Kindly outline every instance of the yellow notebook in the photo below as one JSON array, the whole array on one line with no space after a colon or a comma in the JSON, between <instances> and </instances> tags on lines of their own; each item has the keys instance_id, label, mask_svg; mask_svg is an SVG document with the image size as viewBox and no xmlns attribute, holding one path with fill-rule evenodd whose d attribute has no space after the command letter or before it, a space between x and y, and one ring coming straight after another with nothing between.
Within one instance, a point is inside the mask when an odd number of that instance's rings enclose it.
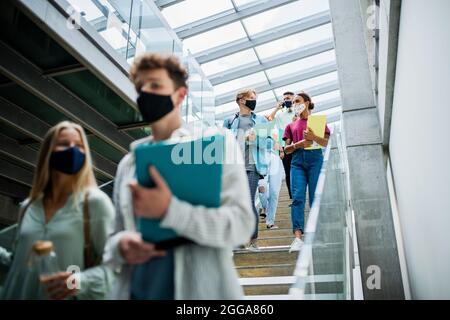
<instances>
[{"instance_id":1,"label":"yellow notebook","mask_svg":"<svg viewBox=\"0 0 450 320\"><path fill-rule=\"evenodd\" d=\"M308 117L308 119L307 126L312 129L312 130L315 134L316 135L322 138L324 138L325 134L326 123L327 119L326 115L312 115ZM305 150L309 150L322 149L323 147L318 144L316 143L318 142L313 142L313 146L308 148L305 148Z\"/></svg>"}]
</instances>

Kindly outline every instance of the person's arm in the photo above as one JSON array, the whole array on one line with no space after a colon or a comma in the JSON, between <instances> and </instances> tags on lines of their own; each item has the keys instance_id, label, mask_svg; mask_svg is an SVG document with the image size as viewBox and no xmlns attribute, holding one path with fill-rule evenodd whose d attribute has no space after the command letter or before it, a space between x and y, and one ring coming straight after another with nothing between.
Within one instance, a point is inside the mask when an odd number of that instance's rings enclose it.
<instances>
[{"instance_id":1,"label":"person's arm","mask_svg":"<svg viewBox=\"0 0 450 320\"><path fill-rule=\"evenodd\" d=\"M115 278L113 270L108 266L104 264L100 264L90 268L86 268L81 272L74 275L68 270L53 275L46 278L43 282L47 288L50 298L57 300L65 299L71 296L75 296L79 299L85 299L94 300L105 299L110 289ZM97 189L91 189L89 193L89 217L91 242L95 255L93 258L98 257L102 257L104 247L108 236L112 233L114 226L114 207L107 195Z\"/></svg>"},{"instance_id":2,"label":"person's arm","mask_svg":"<svg viewBox=\"0 0 450 320\"><path fill-rule=\"evenodd\" d=\"M255 218L253 214L250 201L250 192L243 162L242 155L237 144L230 134L226 134L226 145L225 154L229 152L234 153L236 159L232 163L226 160L223 166L221 198L221 204L219 208L207 208L203 206L193 205L187 202L180 200L173 196L169 207L165 216L162 221L161 226L174 229L178 234L192 240L198 244L211 247L232 247L243 244L249 240L254 228Z\"/></svg>"},{"instance_id":3,"label":"person's arm","mask_svg":"<svg viewBox=\"0 0 450 320\"><path fill-rule=\"evenodd\" d=\"M121 207L123 192L129 192L129 189L125 190L121 190L123 183L123 178L129 175L131 156L130 154L122 159L118 166L114 185L113 198L116 213L115 222L115 231L109 238L106 243L103 256L103 263L111 267L115 272L120 273L124 264L131 264L131 265L144 263L153 257L163 256L164 252L155 249L154 245L144 242L140 234L134 230L133 226L129 224L133 217L131 217L127 224L124 220L126 216ZM128 205L132 208L132 204Z\"/></svg>"},{"instance_id":4,"label":"person's arm","mask_svg":"<svg viewBox=\"0 0 450 320\"><path fill-rule=\"evenodd\" d=\"M249 188L243 158L238 144L229 132L225 129L225 157L222 170L222 187L220 195L221 201L220 208L209 208L199 205L193 205L174 196L167 185L163 178L154 167L150 167L150 174L156 186L150 189L135 184L131 185L132 190L134 209L136 214L143 217L161 219L161 226L172 229L180 236L190 239L200 245L219 248L228 248L243 244L249 240L254 230L255 218L252 211Z\"/></svg>"},{"instance_id":5,"label":"person's arm","mask_svg":"<svg viewBox=\"0 0 450 320\"><path fill-rule=\"evenodd\" d=\"M275 119L277 112L281 110L282 108L282 102L279 102L275 108L272 112L267 118L269 121L273 121Z\"/></svg>"},{"instance_id":6,"label":"person's arm","mask_svg":"<svg viewBox=\"0 0 450 320\"><path fill-rule=\"evenodd\" d=\"M286 154L290 154L294 152L299 149L304 149L312 146L312 141L304 140L302 140L296 143L291 143L293 142L289 139L287 140L286 141L286 145L285 150L284 148Z\"/></svg>"},{"instance_id":7,"label":"person's arm","mask_svg":"<svg viewBox=\"0 0 450 320\"><path fill-rule=\"evenodd\" d=\"M91 239L94 250L97 256L102 257L107 240L114 230L115 209L111 201L108 196L99 190L93 190L89 196L90 225L91 231ZM80 299L104 299L111 288L115 277L114 271L107 265L102 264L97 266L86 269L80 274L80 282L81 286L77 296Z\"/></svg>"},{"instance_id":8,"label":"person's arm","mask_svg":"<svg viewBox=\"0 0 450 320\"><path fill-rule=\"evenodd\" d=\"M308 128L308 129L304 134L305 139L312 142L316 142L317 143L323 147L327 147L330 134L329 131L325 133L324 138L320 137L316 135L315 134L311 128Z\"/></svg>"},{"instance_id":9,"label":"person's arm","mask_svg":"<svg viewBox=\"0 0 450 320\"><path fill-rule=\"evenodd\" d=\"M120 187L122 183L122 178L126 170L127 164L130 160L130 155L126 155L121 161L118 166L114 186L113 195L113 199L115 206L115 228L114 233L110 236L105 245L103 256L103 261L109 264L115 269L119 269L125 262L125 261L120 252L119 246L119 242L124 235L135 233L132 231L126 230L122 212L120 204Z\"/></svg>"}]
</instances>

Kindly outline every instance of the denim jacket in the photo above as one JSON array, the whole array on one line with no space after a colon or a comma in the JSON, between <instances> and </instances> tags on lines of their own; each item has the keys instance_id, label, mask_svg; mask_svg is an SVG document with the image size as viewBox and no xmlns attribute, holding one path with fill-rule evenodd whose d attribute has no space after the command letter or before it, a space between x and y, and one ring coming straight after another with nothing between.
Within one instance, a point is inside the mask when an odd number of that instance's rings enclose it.
<instances>
[{"instance_id":1,"label":"denim jacket","mask_svg":"<svg viewBox=\"0 0 450 320\"><path fill-rule=\"evenodd\" d=\"M253 159L255 159L255 163L256 169L259 174L263 176L267 175L270 156L270 150L271 150L273 141L270 136L269 132L267 137L262 137L258 136L255 142L249 142L251 145L256 143L256 148L251 148L252 152ZM237 113L229 118L224 120L223 127L231 130L231 131L237 139L239 124L239 113ZM263 123L267 123L268 121L265 117L257 115L252 112L251 117L253 125Z\"/></svg>"}]
</instances>

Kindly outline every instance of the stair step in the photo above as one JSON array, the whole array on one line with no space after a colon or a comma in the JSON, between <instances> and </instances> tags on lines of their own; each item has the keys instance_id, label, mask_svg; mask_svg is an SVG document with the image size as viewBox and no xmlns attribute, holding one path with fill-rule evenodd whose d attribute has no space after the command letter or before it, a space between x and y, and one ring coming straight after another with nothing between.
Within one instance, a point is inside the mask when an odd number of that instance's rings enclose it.
<instances>
[{"instance_id":1,"label":"stair step","mask_svg":"<svg viewBox=\"0 0 450 320\"><path fill-rule=\"evenodd\" d=\"M268 265L259 266L255 266L237 267L237 271L240 277L258 277L281 276L289 276L293 275L295 268L295 263L290 264Z\"/></svg>"},{"instance_id":2,"label":"stair step","mask_svg":"<svg viewBox=\"0 0 450 320\"><path fill-rule=\"evenodd\" d=\"M284 284L295 284L297 277L295 276L292 275L288 276L278 276L256 277L241 277L239 280L240 284L244 286L269 285ZM325 274L323 275L313 275L315 276L310 275L305 278L306 283L313 283L316 285L320 283L334 283L341 282L345 279L342 274Z\"/></svg>"},{"instance_id":3,"label":"stair step","mask_svg":"<svg viewBox=\"0 0 450 320\"><path fill-rule=\"evenodd\" d=\"M261 230L259 230L258 235L259 238L278 237L292 236L291 237L291 242L293 239L293 233L291 228L283 228L271 230L265 228Z\"/></svg>"},{"instance_id":4,"label":"stair step","mask_svg":"<svg viewBox=\"0 0 450 320\"><path fill-rule=\"evenodd\" d=\"M288 294L291 286L295 283L297 278L294 276L279 276L275 277L264 277L242 278L239 279L241 285L244 286L244 292L249 295L278 294ZM311 276L306 279L307 285L305 289L305 294L311 294L313 286L316 294L343 294L343 275L333 275L321 275Z\"/></svg>"},{"instance_id":5,"label":"stair step","mask_svg":"<svg viewBox=\"0 0 450 320\"><path fill-rule=\"evenodd\" d=\"M293 240L293 238L291 234L289 236L273 237L264 237L266 238L260 237L258 239L258 245L261 246L265 247L276 246L286 246L291 244ZM270 230L268 231L273 231L278 230L276 229L274 230Z\"/></svg>"},{"instance_id":6,"label":"stair step","mask_svg":"<svg viewBox=\"0 0 450 320\"><path fill-rule=\"evenodd\" d=\"M275 225L276 225L281 228L291 228L292 223L291 220L292 219L276 219L279 217L276 217L275 221ZM259 230L267 229L266 226L266 219L261 219L261 216L260 218L260 222L258 226L259 228Z\"/></svg>"},{"instance_id":7,"label":"stair step","mask_svg":"<svg viewBox=\"0 0 450 320\"><path fill-rule=\"evenodd\" d=\"M259 285L253 286L244 286L244 294L247 295L285 295L289 293L289 290L292 285L290 284L285 284L283 285L267 285L257 286Z\"/></svg>"},{"instance_id":8,"label":"stair step","mask_svg":"<svg viewBox=\"0 0 450 320\"><path fill-rule=\"evenodd\" d=\"M278 248L276 249L263 249L256 252L247 251L236 251L234 254L234 261L236 266L244 266L267 265L272 265L282 263L291 264L295 264L297 260L299 252L295 252L289 253L288 248Z\"/></svg>"},{"instance_id":9,"label":"stair step","mask_svg":"<svg viewBox=\"0 0 450 320\"><path fill-rule=\"evenodd\" d=\"M273 295L247 295L243 298L246 300L291 300L296 298L292 295L288 294L282 294L278 295L277 294ZM305 300L343 300L345 295L341 294L304 294Z\"/></svg>"}]
</instances>

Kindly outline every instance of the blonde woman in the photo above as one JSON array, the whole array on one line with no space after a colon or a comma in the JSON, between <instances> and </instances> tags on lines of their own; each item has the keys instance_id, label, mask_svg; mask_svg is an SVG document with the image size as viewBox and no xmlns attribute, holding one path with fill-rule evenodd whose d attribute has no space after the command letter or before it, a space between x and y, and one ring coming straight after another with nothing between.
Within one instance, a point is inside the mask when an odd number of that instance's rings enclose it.
<instances>
[{"instance_id":1,"label":"blonde woman","mask_svg":"<svg viewBox=\"0 0 450 320\"><path fill-rule=\"evenodd\" d=\"M98 263L101 259L106 240L114 227L114 208L108 196L98 189L93 173L91 157L87 139L82 127L69 121L64 121L51 128L46 135L42 144L35 173L33 185L29 197L21 206L19 216L19 225L15 248L10 261L10 269L1 295L3 299L63 299L75 297L79 299L102 299L106 295L113 277L110 269ZM52 241L60 272L46 278L45 283L39 282L37 274L30 273L29 264L30 253L34 244L41 240ZM71 266L80 267L79 282L74 286L67 286Z\"/></svg>"}]
</instances>

